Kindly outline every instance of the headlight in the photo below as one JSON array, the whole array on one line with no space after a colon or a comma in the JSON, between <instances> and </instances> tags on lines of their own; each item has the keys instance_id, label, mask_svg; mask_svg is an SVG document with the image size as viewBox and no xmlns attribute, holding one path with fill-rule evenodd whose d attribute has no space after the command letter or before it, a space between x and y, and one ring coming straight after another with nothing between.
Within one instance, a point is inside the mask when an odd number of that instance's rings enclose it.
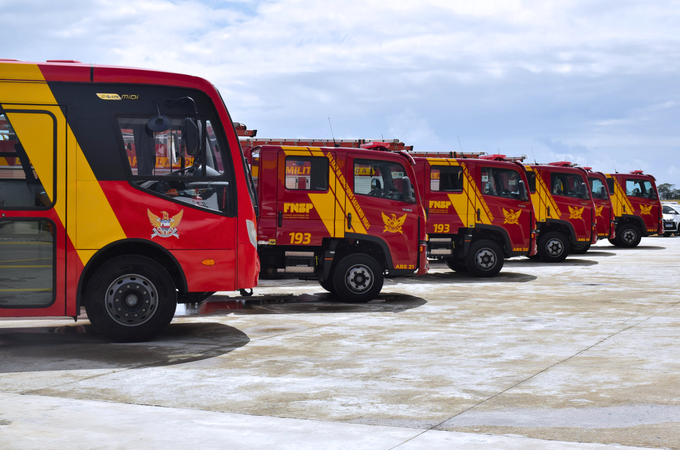
<instances>
[{"instance_id":1,"label":"headlight","mask_svg":"<svg viewBox=\"0 0 680 450\"><path fill-rule=\"evenodd\" d=\"M248 235L251 243L257 250L257 231L256 226L254 222L250 220L246 220Z\"/></svg>"}]
</instances>

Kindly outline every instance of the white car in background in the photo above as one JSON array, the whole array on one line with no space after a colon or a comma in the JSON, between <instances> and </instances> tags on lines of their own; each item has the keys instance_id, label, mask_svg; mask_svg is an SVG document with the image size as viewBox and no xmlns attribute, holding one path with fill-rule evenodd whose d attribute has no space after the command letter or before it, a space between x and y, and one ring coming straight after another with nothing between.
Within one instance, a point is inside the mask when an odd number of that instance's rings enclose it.
<instances>
[{"instance_id":1,"label":"white car in background","mask_svg":"<svg viewBox=\"0 0 680 450\"><path fill-rule=\"evenodd\" d=\"M662 202L663 212L664 231L663 236L669 237L673 234L680 237L680 204L676 202Z\"/></svg>"}]
</instances>

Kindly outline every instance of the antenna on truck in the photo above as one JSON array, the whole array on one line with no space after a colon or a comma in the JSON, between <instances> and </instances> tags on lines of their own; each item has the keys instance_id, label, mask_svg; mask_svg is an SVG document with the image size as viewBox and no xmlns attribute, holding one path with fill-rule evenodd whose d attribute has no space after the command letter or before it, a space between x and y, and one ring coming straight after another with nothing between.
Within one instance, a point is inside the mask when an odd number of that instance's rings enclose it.
<instances>
[{"instance_id":1,"label":"antenna on truck","mask_svg":"<svg viewBox=\"0 0 680 450\"><path fill-rule=\"evenodd\" d=\"M533 148L531 145L532 155L534 159L534 163L537 164L535 156L533 149Z\"/></svg>"},{"instance_id":2,"label":"antenna on truck","mask_svg":"<svg viewBox=\"0 0 680 450\"><path fill-rule=\"evenodd\" d=\"M459 136L457 136L459 144L459 146L462 154L463 151L461 143Z\"/></svg>"},{"instance_id":3,"label":"antenna on truck","mask_svg":"<svg viewBox=\"0 0 680 450\"><path fill-rule=\"evenodd\" d=\"M333 131L331 121L329 116L328 118L329 124L331 131L332 136L334 144L334 147L338 147L338 146L335 140Z\"/></svg>"},{"instance_id":4,"label":"antenna on truck","mask_svg":"<svg viewBox=\"0 0 680 450\"><path fill-rule=\"evenodd\" d=\"M613 163L615 173L619 173L618 172L616 168L615 163L613 159L613 157L612 159L610 155L610 159L612 160L612 165Z\"/></svg>"}]
</instances>

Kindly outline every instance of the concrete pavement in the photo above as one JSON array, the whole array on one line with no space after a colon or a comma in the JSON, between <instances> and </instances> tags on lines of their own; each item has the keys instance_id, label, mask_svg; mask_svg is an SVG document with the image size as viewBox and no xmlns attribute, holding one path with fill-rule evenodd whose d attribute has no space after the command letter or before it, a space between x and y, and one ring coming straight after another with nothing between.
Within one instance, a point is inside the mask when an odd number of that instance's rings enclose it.
<instances>
[{"instance_id":1,"label":"concrete pavement","mask_svg":"<svg viewBox=\"0 0 680 450\"><path fill-rule=\"evenodd\" d=\"M385 449L488 448L609 448L616 445L655 448L680 448L680 364L677 359L680 324L678 285L680 265L680 238L649 237L637 249L621 249L600 242L584 255L576 255L557 265L518 258L508 261L498 278L473 279L436 264L430 274L418 278L388 280L379 299L364 305L337 304L314 282L266 281L249 300L221 294L198 306L179 309L175 321L157 341L139 344L111 344L92 331L87 321L0 319L0 448L178 448L187 446L249 448L323 448L348 447Z\"/></svg>"}]
</instances>

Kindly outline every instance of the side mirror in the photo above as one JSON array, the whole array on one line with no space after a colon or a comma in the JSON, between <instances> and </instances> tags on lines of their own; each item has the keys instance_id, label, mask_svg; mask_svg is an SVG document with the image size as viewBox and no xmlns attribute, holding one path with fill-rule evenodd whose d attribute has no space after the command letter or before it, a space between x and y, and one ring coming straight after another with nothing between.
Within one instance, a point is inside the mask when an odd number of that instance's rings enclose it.
<instances>
[{"instance_id":1,"label":"side mirror","mask_svg":"<svg viewBox=\"0 0 680 450\"><path fill-rule=\"evenodd\" d=\"M409 178L407 177L403 177L402 180L403 196L405 201L409 203L415 203L416 201L413 188Z\"/></svg>"},{"instance_id":2,"label":"side mirror","mask_svg":"<svg viewBox=\"0 0 680 450\"><path fill-rule=\"evenodd\" d=\"M195 119L187 117L182 121L181 130L181 143L186 149L186 153L191 156L195 156L198 150L200 142L200 131Z\"/></svg>"},{"instance_id":3,"label":"side mirror","mask_svg":"<svg viewBox=\"0 0 680 450\"><path fill-rule=\"evenodd\" d=\"M161 114L160 109L157 102L156 104L157 108L158 115L151 117L147 123L147 127L154 132L162 132L166 131L171 128L172 122L170 118Z\"/></svg>"},{"instance_id":4,"label":"side mirror","mask_svg":"<svg viewBox=\"0 0 680 450\"><path fill-rule=\"evenodd\" d=\"M523 180L519 180L519 187L520 199L525 201L529 199L526 186Z\"/></svg>"}]
</instances>

